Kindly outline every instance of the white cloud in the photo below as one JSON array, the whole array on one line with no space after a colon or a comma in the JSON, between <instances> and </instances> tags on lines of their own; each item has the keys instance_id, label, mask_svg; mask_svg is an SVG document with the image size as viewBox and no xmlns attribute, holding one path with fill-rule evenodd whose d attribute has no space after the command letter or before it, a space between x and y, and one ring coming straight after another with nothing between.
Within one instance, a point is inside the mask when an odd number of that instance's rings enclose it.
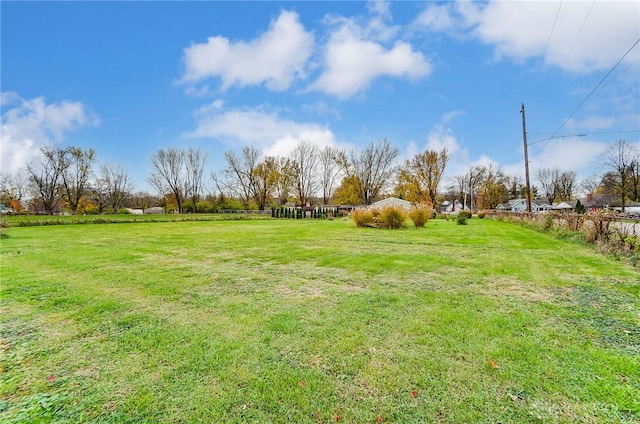
<instances>
[{"instance_id":1,"label":"white cloud","mask_svg":"<svg viewBox=\"0 0 640 424\"><path fill-rule=\"evenodd\" d=\"M458 142L451 129L446 128L442 125L436 125L429 133L427 136L427 149L431 150L440 151L443 149L447 149L450 155L454 155L462 150Z\"/></svg>"},{"instance_id":2,"label":"white cloud","mask_svg":"<svg viewBox=\"0 0 640 424\"><path fill-rule=\"evenodd\" d=\"M383 1L377 0L379 1L370 1L367 3L367 7L370 13L377 15L384 19L390 19L391 17L390 7L391 3L387 1Z\"/></svg>"},{"instance_id":3,"label":"white cloud","mask_svg":"<svg viewBox=\"0 0 640 424\"><path fill-rule=\"evenodd\" d=\"M456 117L465 115L467 113L463 110L453 110L443 115L442 120L443 123L447 123L451 121Z\"/></svg>"},{"instance_id":4,"label":"white cloud","mask_svg":"<svg viewBox=\"0 0 640 424\"><path fill-rule=\"evenodd\" d=\"M312 90L323 91L342 99L347 98L367 88L373 80L381 76L408 77L413 79L429 75L431 71L431 66L422 54L414 50L410 44L398 40L391 48L387 49L380 43L363 38L362 31L358 31L353 22L349 22L342 25L332 33L324 51L324 73L308 88Z\"/></svg>"},{"instance_id":5,"label":"white cloud","mask_svg":"<svg viewBox=\"0 0 640 424\"><path fill-rule=\"evenodd\" d=\"M579 178L583 178L596 172L600 171L600 164L599 155L606 149L607 144L586 139L582 137L575 137L573 138L565 138L553 140L542 148L535 147L533 146L529 148L529 173L532 186L536 184L535 178L535 174L539 169L548 168L558 168L563 170L576 172ZM507 164L502 167L503 171L510 175L517 175L523 178L525 174L524 167L524 159L520 162Z\"/></svg>"},{"instance_id":6,"label":"white cloud","mask_svg":"<svg viewBox=\"0 0 640 424\"><path fill-rule=\"evenodd\" d=\"M287 89L295 79L304 75L305 66L313 50L314 38L312 34L304 29L295 12L282 11L278 18L271 22L269 29L258 37L248 42L242 41L233 42L221 36L211 37L205 43L192 45L184 50L184 59L186 70L182 82L197 82L210 77L221 77L223 90L235 85L242 86L264 84L271 90L280 91Z\"/></svg>"},{"instance_id":7,"label":"white cloud","mask_svg":"<svg viewBox=\"0 0 640 424\"><path fill-rule=\"evenodd\" d=\"M14 172L23 167L36 156L40 153L40 148L60 141L69 133L83 126L97 125L100 121L95 115L91 114L81 102L64 101L60 103L47 104L44 98L40 97L29 100L22 99L14 93L2 93L2 106L14 106L2 115L2 125L0 151L2 172Z\"/></svg>"},{"instance_id":8,"label":"white cloud","mask_svg":"<svg viewBox=\"0 0 640 424\"><path fill-rule=\"evenodd\" d=\"M434 32L438 32L464 29L485 44L492 45L497 58L506 57L517 60L533 58L542 58L545 64L578 73L607 69L614 65L640 36L640 16L637 2L631 1L599 2L578 1L574 2L542 1L490 1L486 3L473 3L459 0L455 5L428 5L416 20L416 24ZM640 57L640 47L626 58L626 63L632 63Z\"/></svg>"},{"instance_id":9,"label":"white cloud","mask_svg":"<svg viewBox=\"0 0 640 424\"><path fill-rule=\"evenodd\" d=\"M440 4L429 3L425 9L419 14L414 23L417 27L422 27L428 30L436 32L447 32L457 28L460 26L458 18L453 15L454 13L452 3Z\"/></svg>"},{"instance_id":10,"label":"white cloud","mask_svg":"<svg viewBox=\"0 0 640 424\"><path fill-rule=\"evenodd\" d=\"M188 138L210 138L218 140L232 147L240 145L251 145L261 149L264 155L278 155L283 156L289 154L300 140L306 140L320 147L329 145L336 146L345 146L336 140L335 136L331 130L325 126L315 123L298 122L283 118L274 112L267 111L265 107L233 109L224 110L220 102L203 108L197 113L198 119L197 128L192 132L184 135Z\"/></svg>"},{"instance_id":11,"label":"white cloud","mask_svg":"<svg viewBox=\"0 0 640 424\"><path fill-rule=\"evenodd\" d=\"M2 106L9 105L19 100L19 96L14 92L4 92L0 93L0 105Z\"/></svg>"},{"instance_id":12,"label":"white cloud","mask_svg":"<svg viewBox=\"0 0 640 424\"><path fill-rule=\"evenodd\" d=\"M616 119L612 117L590 116L581 121L578 121L571 119L567 121L567 128L572 129L577 129L581 131L591 131L607 129L612 127L616 123Z\"/></svg>"}]
</instances>

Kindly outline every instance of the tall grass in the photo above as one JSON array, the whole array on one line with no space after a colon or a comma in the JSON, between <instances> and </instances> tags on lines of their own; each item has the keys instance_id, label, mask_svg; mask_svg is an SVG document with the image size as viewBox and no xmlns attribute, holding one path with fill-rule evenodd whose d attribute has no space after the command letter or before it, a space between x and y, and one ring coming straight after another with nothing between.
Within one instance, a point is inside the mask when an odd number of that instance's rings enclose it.
<instances>
[{"instance_id":1,"label":"tall grass","mask_svg":"<svg viewBox=\"0 0 640 424\"><path fill-rule=\"evenodd\" d=\"M416 228L420 228L425 226L425 225L433 215L433 210L422 207L414 207L409 211L408 216L411 220Z\"/></svg>"},{"instance_id":2,"label":"tall grass","mask_svg":"<svg viewBox=\"0 0 640 424\"><path fill-rule=\"evenodd\" d=\"M380 224L383 228L396 229L402 228L404 224L407 219L407 215L402 207L389 205L389 206L384 207L380 213L379 220Z\"/></svg>"},{"instance_id":3,"label":"tall grass","mask_svg":"<svg viewBox=\"0 0 640 424\"><path fill-rule=\"evenodd\" d=\"M351 216L355 223L357 227L364 227L371 226L374 222L374 216L372 211L368 209L362 208L358 208L353 211Z\"/></svg>"}]
</instances>

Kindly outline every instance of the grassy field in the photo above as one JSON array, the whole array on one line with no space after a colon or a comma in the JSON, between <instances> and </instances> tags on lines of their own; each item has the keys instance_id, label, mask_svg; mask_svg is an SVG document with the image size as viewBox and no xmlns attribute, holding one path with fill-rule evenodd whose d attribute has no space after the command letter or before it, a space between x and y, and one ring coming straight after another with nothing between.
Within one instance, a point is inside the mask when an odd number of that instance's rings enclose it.
<instances>
[{"instance_id":1,"label":"grassy field","mask_svg":"<svg viewBox=\"0 0 640 424\"><path fill-rule=\"evenodd\" d=\"M381 230L356 228L352 222L263 220L91 224L9 228L1 242L2 364L0 370L0 422L221 422L294 422L401 423L640 422L640 274L631 268L580 245L569 244L518 226L473 218L466 227L439 220L430 221L424 229Z\"/></svg>"}]
</instances>

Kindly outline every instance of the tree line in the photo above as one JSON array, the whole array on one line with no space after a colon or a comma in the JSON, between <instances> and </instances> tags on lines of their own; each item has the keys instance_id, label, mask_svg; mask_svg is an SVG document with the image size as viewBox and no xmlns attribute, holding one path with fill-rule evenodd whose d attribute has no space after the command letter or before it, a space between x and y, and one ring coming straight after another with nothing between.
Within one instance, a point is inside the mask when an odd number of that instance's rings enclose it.
<instances>
[{"instance_id":1,"label":"tree line","mask_svg":"<svg viewBox=\"0 0 640 424\"><path fill-rule=\"evenodd\" d=\"M124 165L97 164L96 151L74 147L43 147L39 156L26 164L24 169L13 174L0 174L0 201L17 212L26 207L31 211L49 214L64 211L71 213L117 213L126 208L147 208L157 206L178 212L209 212L218 209L262 209L289 204L300 206L337 204L368 205L387 195L393 195L415 203L437 208L443 200L460 201L468 209L491 209L511 199L525 197L525 187L520 177L509 175L492 165L473 165L463 174L454 176L443 191L443 180L450 157L448 149L423 151L403 161L399 160L399 150L385 138L358 149L345 150L332 146L319 147L308 141L299 141L288 156L264 156L256 147L246 146L240 152L228 151L224 153L225 168L207 173L208 154L192 147L159 149L150 158L150 172L146 178L154 193L136 191ZM577 190L610 197L610 203L618 201L624 206L628 201L640 201L640 154L637 148L621 139L600 156L605 173L591 176L578 184L576 173L556 168L541 168L535 174L538 184L532 187L533 197L543 196L554 202L574 199Z\"/></svg>"}]
</instances>

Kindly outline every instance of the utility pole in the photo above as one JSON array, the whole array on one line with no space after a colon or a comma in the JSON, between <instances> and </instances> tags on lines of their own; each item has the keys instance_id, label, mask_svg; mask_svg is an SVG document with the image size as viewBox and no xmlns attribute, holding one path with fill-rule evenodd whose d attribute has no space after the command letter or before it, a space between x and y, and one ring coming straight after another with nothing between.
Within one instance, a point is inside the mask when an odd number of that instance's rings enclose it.
<instances>
[{"instance_id":1,"label":"utility pole","mask_svg":"<svg viewBox=\"0 0 640 424\"><path fill-rule=\"evenodd\" d=\"M525 107L523 102L521 108L522 119L523 135L524 149L525 171L525 179L526 187L525 185L527 204L527 212L531 214L531 194L530 185L529 170L528 151L526 130L525 115Z\"/></svg>"}]
</instances>

